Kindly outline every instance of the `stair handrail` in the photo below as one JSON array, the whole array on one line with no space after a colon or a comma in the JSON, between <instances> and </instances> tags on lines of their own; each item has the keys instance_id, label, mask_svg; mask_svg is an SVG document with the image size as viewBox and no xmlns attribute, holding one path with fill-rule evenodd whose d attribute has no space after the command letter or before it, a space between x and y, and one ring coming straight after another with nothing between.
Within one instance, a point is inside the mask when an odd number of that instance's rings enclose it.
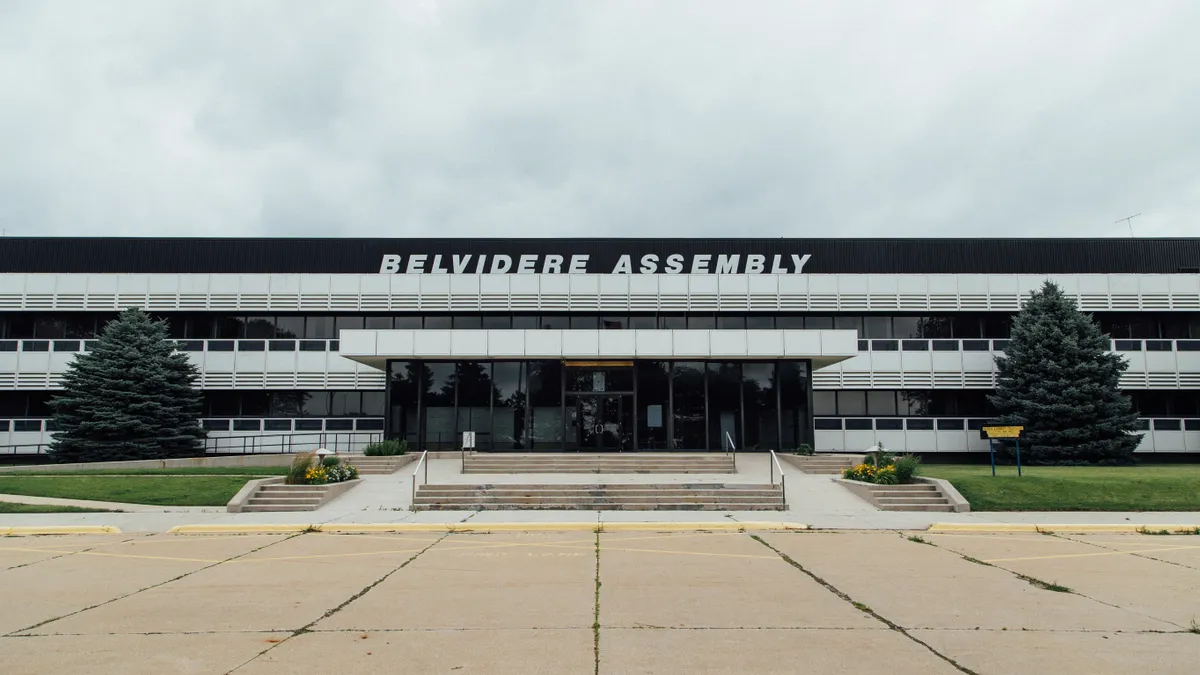
<instances>
[{"instance_id":1,"label":"stair handrail","mask_svg":"<svg viewBox=\"0 0 1200 675\"><path fill-rule=\"evenodd\" d=\"M732 455L735 472L736 472L736 453L737 449L729 431L725 431L725 436L728 446L726 450L726 455Z\"/></svg>"},{"instance_id":2,"label":"stair handrail","mask_svg":"<svg viewBox=\"0 0 1200 675\"><path fill-rule=\"evenodd\" d=\"M771 463L770 464L771 476L770 485L775 486L774 477L775 470L777 469L780 477L781 503L786 505L786 491L785 478L782 467L780 463L777 455L774 449L770 449Z\"/></svg>"},{"instance_id":3,"label":"stair handrail","mask_svg":"<svg viewBox=\"0 0 1200 675\"><path fill-rule=\"evenodd\" d=\"M429 450L425 449L422 454L412 475L412 486L411 491L412 501L409 503L415 503L415 494L417 486L417 475L424 465L424 483L428 484L428 464L426 461Z\"/></svg>"}]
</instances>

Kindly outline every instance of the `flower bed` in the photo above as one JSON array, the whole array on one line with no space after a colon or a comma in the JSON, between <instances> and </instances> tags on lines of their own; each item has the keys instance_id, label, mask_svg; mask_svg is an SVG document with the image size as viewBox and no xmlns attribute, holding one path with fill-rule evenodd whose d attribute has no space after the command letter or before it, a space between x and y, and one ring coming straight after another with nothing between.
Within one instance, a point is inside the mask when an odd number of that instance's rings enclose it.
<instances>
[{"instance_id":1,"label":"flower bed","mask_svg":"<svg viewBox=\"0 0 1200 675\"><path fill-rule=\"evenodd\" d=\"M917 474L920 462L920 457L913 455L905 455L898 457L882 451L878 451L869 454L865 462L843 470L842 477L849 480L882 485L894 485L914 482L914 478Z\"/></svg>"},{"instance_id":2,"label":"flower bed","mask_svg":"<svg viewBox=\"0 0 1200 675\"><path fill-rule=\"evenodd\" d=\"M342 482L359 478L356 466L342 465L339 458L335 456L329 456L317 463L315 453L301 453L295 457L289 471L285 483L293 485L321 485Z\"/></svg>"}]
</instances>

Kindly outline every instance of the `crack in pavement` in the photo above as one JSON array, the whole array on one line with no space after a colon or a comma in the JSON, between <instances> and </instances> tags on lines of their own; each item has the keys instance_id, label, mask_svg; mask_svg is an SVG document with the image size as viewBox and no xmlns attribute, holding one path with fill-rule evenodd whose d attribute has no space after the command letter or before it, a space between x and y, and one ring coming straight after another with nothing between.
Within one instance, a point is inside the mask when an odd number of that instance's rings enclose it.
<instances>
[{"instance_id":1,"label":"crack in pavement","mask_svg":"<svg viewBox=\"0 0 1200 675\"><path fill-rule=\"evenodd\" d=\"M806 568L797 561L773 546L756 534L749 534L750 538L777 554L784 561L803 573L835 595L860 611L871 616L891 629L924 648L937 657L966 675L980 675L980 674L960 664L956 661L910 633L905 628L883 616L868 606L858 602L832 584Z\"/></svg>"},{"instance_id":2,"label":"crack in pavement","mask_svg":"<svg viewBox=\"0 0 1200 675\"><path fill-rule=\"evenodd\" d=\"M80 553L89 552L102 547L136 541L139 537L130 537L130 538L115 542L101 542L87 548L70 551L62 551L62 555L58 555L1 569L0 572L27 567L33 565L40 563L63 558ZM55 552L51 549L42 549L41 552ZM9 549L12 550L21 550L19 549Z\"/></svg>"},{"instance_id":3,"label":"crack in pavement","mask_svg":"<svg viewBox=\"0 0 1200 675\"><path fill-rule=\"evenodd\" d=\"M1172 565L1191 570L1200 570L1200 567L1163 559L1148 555L1143 551L1127 551L1109 546L1103 544L1112 542L1096 542L1065 536L1055 535L1059 538L1067 541L1084 544L1102 549L1108 551L1120 552L1132 556ZM1192 550L1192 546L1182 546L1177 549L1152 549L1151 552L1158 552L1174 550ZM1142 542L1127 542L1137 545L1143 545ZM1144 545L1154 545L1147 542ZM1196 536L1194 535L1182 535L1185 536Z\"/></svg>"},{"instance_id":4,"label":"crack in pavement","mask_svg":"<svg viewBox=\"0 0 1200 675\"><path fill-rule=\"evenodd\" d=\"M263 545L237 555L196 569L176 576L170 579L165 580L110 599L60 616L47 619L22 629L9 632L4 636L6 637L36 629L56 621L77 615L83 612L103 606L179 580L225 563L251 554L271 546L291 539L300 534L299 533L274 541L268 542Z\"/></svg>"},{"instance_id":5,"label":"crack in pavement","mask_svg":"<svg viewBox=\"0 0 1200 675\"><path fill-rule=\"evenodd\" d=\"M452 534L448 531L439 538L415 553L400 564L360 590L338 605L328 610L324 614L305 625L293 631L281 640L272 644L249 659L228 671L226 675L232 674L295 637L312 631L312 627L317 623L334 615L363 596L414 561L423 554L436 546Z\"/></svg>"}]
</instances>

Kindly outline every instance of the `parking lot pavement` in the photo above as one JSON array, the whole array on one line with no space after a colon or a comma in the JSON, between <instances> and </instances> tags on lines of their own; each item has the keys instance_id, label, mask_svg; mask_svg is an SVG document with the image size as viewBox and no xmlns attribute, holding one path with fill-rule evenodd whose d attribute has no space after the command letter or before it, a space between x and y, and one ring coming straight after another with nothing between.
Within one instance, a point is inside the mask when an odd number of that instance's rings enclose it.
<instances>
[{"instance_id":1,"label":"parking lot pavement","mask_svg":"<svg viewBox=\"0 0 1200 675\"><path fill-rule=\"evenodd\" d=\"M1200 635L1191 630L1200 617L1200 537L1135 535L951 534L880 532L591 532L584 530L491 533L135 535L13 536L0 538L0 657L3 673L439 673L936 673L1193 673L1200 658Z\"/></svg>"}]
</instances>

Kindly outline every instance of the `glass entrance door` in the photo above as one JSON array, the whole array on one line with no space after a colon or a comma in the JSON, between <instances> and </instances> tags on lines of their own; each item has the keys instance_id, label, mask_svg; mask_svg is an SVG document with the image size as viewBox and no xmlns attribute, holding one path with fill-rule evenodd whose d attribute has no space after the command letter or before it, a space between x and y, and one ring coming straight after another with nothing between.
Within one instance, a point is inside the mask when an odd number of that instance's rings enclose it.
<instances>
[{"instance_id":1,"label":"glass entrance door","mask_svg":"<svg viewBox=\"0 0 1200 675\"><path fill-rule=\"evenodd\" d=\"M618 395L576 395L569 398L573 399L573 407L569 407L570 422L568 432L578 450L585 452L592 451L615 451L630 450L632 446L632 425L633 396L628 394Z\"/></svg>"}]
</instances>

